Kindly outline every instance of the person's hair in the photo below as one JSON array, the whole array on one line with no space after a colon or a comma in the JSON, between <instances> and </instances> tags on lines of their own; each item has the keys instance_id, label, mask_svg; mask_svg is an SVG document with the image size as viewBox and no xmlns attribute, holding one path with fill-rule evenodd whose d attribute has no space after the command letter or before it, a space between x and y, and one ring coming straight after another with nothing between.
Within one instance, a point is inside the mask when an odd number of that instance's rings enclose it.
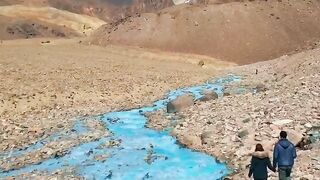
<instances>
[{"instance_id":1,"label":"person's hair","mask_svg":"<svg viewBox=\"0 0 320 180\"><path fill-rule=\"evenodd\" d=\"M281 131L280 134L280 138L285 138L283 139L287 138L287 132L283 131Z\"/></svg>"},{"instance_id":2,"label":"person's hair","mask_svg":"<svg viewBox=\"0 0 320 180\"><path fill-rule=\"evenodd\" d=\"M255 150L256 151L264 151L264 149L262 145L261 144L257 144Z\"/></svg>"}]
</instances>

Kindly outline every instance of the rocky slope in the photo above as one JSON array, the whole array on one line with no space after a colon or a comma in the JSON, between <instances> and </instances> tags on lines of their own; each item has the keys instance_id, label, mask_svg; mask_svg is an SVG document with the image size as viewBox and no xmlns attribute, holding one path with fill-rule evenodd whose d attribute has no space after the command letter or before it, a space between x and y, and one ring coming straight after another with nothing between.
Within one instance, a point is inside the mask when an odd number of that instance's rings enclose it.
<instances>
[{"instance_id":1,"label":"rocky slope","mask_svg":"<svg viewBox=\"0 0 320 180\"><path fill-rule=\"evenodd\" d=\"M66 27L60 26L53 24L48 23L34 20L30 20L22 18L14 18L3 16L0 15L0 38L1 40L16 39L26 39L38 37L52 37L63 38L68 37L68 38L72 37L76 37L80 36L79 33L73 30Z\"/></svg>"},{"instance_id":2,"label":"rocky slope","mask_svg":"<svg viewBox=\"0 0 320 180\"><path fill-rule=\"evenodd\" d=\"M49 33L39 33L42 32L50 31L52 35L55 35L55 31L57 31L56 37L63 34L70 34L67 32L72 32L78 36L83 36L90 35L90 33L102 25L107 23L97 18L73 13L66 11L60 10L50 7L34 7L19 5L14 5L10 6L0 6L0 15L2 19L6 18L8 19L2 20L2 28L10 35L6 37L5 33L0 35L7 39L9 39L17 34L21 34L34 35L45 35Z\"/></svg>"},{"instance_id":3,"label":"rocky slope","mask_svg":"<svg viewBox=\"0 0 320 180\"><path fill-rule=\"evenodd\" d=\"M302 146L298 150L298 157L293 172L293 179L301 179L316 180L320 175L320 161L319 157L320 149L320 126L319 122L320 118L320 49L305 52L290 56L283 56L275 60L233 68L223 73L227 74L231 73L241 76L242 80L227 87L226 88L225 97L205 102L197 102L196 105L177 114L173 117L160 113L151 116L150 127L161 128L168 126L168 119L178 119L178 125L173 125L174 129L173 132L183 144L218 157L236 170L235 179L246 179L251 156L250 155L254 150L256 144L260 142L272 157L273 145L277 142L280 130L285 130L289 133L288 137L295 145L304 137L309 139L313 143L306 146ZM271 179L277 179L276 173L270 173ZM302 142L307 143L306 139Z\"/></svg>"},{"instance_id":4,"label":"rocky slope","mask_svg":"<svg viewBox=\"0 0 320 180\"><path fill-rule=\"evenodd\" d=\"M45 37L68 37L88 35L94 30L106 23L115 20L124 18L134 14L145 12L153 12L166 7L173 5L172 0L163 0L159 1L149 0L139 0L129 1L125 0L117 1L109 0L105 1L101 0L87 0L83 1L71 0L70 1L54 0L39 1L39 0L24 1L14 0L10 1L2 0L0 3L0 19L2 26L0 32L0 39L13 39L22 38Z\"/></svg>"},{"instance_id":5,"label":"rocky slope","mask_svg":"<svg viewBox=\"0 0 320 180\"><path fill-rule=\"evenodd\" d=\"M148 12L153 12L173 5L172 0L84 0L80 1L76 0L67 0L69 1L61 0L16 0L0 0L0 5L7 5L20 4L32 6L47 6L56 8L61 10L65 10L70 12L92 16L97 17L106 21L109 21L113 19L123 18L128 15L137 13Z\"/></svg>"},{"instance_id":6,"label":"rocky slope","mask_svg":"<svg viewBox=\"0 0 320 180\"><path fill-rule=\"evenodd\" d=\"M245 64L270 59L302 50L314 45L314 44L320 37L320 2L316 0L305 1L295 0L271 0L269 1L235 2L227 3L216 1L216 3L212 2L205 5L183 5L165 9L157 13L149 13L129 18L123 19L117 23L109 24L102 27L95 33L92 42L99 45L118 44L123 44L143 47L164 49L163 50L203 54L212 56L216 58L231 61L240 64Z\"/></svg>"}]
</instances>

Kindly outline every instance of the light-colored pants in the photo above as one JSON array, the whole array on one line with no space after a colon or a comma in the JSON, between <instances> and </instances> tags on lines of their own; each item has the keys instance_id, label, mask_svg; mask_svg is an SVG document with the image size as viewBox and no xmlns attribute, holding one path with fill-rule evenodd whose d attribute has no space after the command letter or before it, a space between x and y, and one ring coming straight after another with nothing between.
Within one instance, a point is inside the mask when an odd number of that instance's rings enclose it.
<instances>
[{"instance_id":1,"label":"light-colored pants","mask_svg":"<svg viewBox=\"0 0 320 180\"><path fill-rule=\"evenodd\" d=\"M278 169L279 175L279 180L291 180L291 179L290 177L292 168L290 167L282 167Z\"/></svg>"}]
</instances>

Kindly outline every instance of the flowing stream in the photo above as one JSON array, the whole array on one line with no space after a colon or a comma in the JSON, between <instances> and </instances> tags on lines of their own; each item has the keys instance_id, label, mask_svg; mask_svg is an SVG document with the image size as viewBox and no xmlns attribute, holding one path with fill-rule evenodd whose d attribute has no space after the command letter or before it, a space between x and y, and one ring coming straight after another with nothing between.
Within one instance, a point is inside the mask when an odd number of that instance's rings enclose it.
<instances>
[{"instance_id":1,"label":"flowing stream","mask_svg":"<svg viewBox=\"0 0 320 180\"><path fill-rule=\"evenodd\" d=\"M231 75L230 76L206 83L202 85L179 89L171 92L167 94L166 98L155 102L153 106L149 106L130 110L107 113L102 116L99 120L104 122L107 128L112 132L112 136L104 137L92 142L84 143L72 148L69 153L61 157L57 157L46 160L40 163L26 166L22 168L8 171L4 171L0 169L0 179L11 176L18 176L24 173L37 172L46 172L51 173L66 168L73 168L78 176L88 179L165 179L195 179L199 180L204 179L220 179L231 172L227 165L220 163L213 157L181 146L174 137L172 137L169 131L165 131L159 132L146 127L147 120L145 113L159 110L165 108L168 102L186 93L192 93L196 99L202 97L203 90L213 90L221 96L223 95L225 85L234 81L240 81L239 77ZM40 141L23 150L16 150L0 155L0 158L6 156L21 156L37 150L41 148L47 143L58 139L64 133L58 133ZM74 130L79 134L83 134L87 132L87 127L79 121L74 126ZM111 147L105 147L101 145L109 141L118 142L118 145ZM93 158L100 155L109 155L106 161L99 161Z\"/></svg>"}]
</instances>

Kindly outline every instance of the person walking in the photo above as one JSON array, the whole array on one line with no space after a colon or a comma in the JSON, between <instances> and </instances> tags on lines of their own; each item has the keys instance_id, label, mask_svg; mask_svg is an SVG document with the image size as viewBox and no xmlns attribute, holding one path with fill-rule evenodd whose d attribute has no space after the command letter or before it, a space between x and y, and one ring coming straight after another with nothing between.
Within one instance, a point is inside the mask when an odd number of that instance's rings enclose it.
<instances>
[{"instance_id":1,"label":"person walking","mask_svg":"<svg viewBox=\"0 0 320 180\"><path fill-rule=\"evenodd\" d=\"M261 144L257 144L255 150L254 154L253 152L252 155L251 164L248 176L249 176L249 178L253 175L254 180L267 180L268 178L268 172L267 168L275 172L275 170L271 164L271 162L268 155L268 152L266 152Z\"/></svg>"},{"instance_id":2,"label":"person walking","mask_svg":"<svg viewBox=\"0 0 320 180\"><path fill-rule=\"evenodd\" d=\"M279 180L290 180L291 173L295 158L297 157L295 145L288 140L287 137L287 132L281 130L280 135L280 140L275 144L273 156L273 167L276 169L278 165Z\"/></svg>"}]
</instances>

